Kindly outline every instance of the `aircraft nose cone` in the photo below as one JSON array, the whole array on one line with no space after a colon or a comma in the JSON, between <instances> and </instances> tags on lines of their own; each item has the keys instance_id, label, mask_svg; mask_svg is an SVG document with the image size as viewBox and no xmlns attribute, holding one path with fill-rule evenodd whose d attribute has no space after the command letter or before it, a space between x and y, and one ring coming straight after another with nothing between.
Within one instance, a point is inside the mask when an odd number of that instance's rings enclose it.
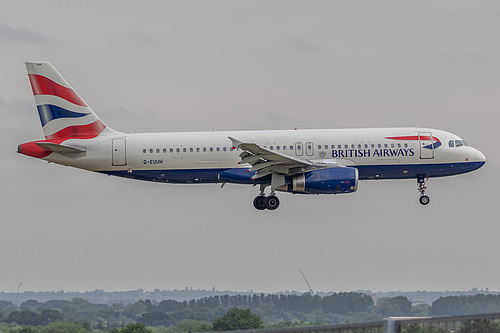
<instances>
[{"instance_id":1,"label":"aircraft nose cone","mask_svg":"<svg viewBox=\"0 0 500 333\"><path fill-rule=\"evenodd\" d=\"M478 150L476 150L475 157L476 161L481 162L485 162L486 160L486 158L484 154Z\"/></svg>"}]
</instances>

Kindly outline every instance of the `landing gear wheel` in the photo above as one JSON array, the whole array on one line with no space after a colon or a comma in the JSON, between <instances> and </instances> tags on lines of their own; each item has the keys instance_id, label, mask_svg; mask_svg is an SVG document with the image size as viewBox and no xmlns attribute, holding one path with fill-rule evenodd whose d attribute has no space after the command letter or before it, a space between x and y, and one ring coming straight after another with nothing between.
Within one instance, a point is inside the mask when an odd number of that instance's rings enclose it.
<instances>
[{"instance_id":1,"label":"landing gear wheel","mask_svg":"<svg viewBox=\"0 0 500 333\"><path fill-rule=\"evenodd\" d=\"M272 195L267 197L266 197L264 201L265 207L269 210L274 210L278 208L280 203L279 199L276 196Z\"/></svg>"},{"instance_id":2,"label":"landing gear wheel","mask_svg":"<svg viewBox=\"0 0 500 333\"><path fill-rule=\"evenodd\" d=\"M258 195L260 196L255 197L253 201L253 203L254 207L258 210L262 210L266 209L266 206L265 201L266 197L262 195Z\"/></svg>"},{"instance_id":3,"label":"landing gear wheel","mask_svg":"<svg viewBox=\"0 0 500 333\"><path fill-rule=\"evenodd\" d=\"M427 195L423 195L421 196L420 196L419 200L420 204L425 205L429 204L430 200L430 199Z\"/></svg>"},{"instance_id":4,"label":"landing gear wheel","mask_svg":"<svg viewBox=\"0 0 500 333\"><path fill-rule=\"evenodd\" d=\"M429 175L428 174L426 179L425 176L426 175L419 175L417 178L417 188L420 193L420 197L419 200L420 204L425 205L429 204L430 200L430 198L426 195L425 194L426 188L427 190L426 184L429 179Z\"/></svg>"}]
</instances>

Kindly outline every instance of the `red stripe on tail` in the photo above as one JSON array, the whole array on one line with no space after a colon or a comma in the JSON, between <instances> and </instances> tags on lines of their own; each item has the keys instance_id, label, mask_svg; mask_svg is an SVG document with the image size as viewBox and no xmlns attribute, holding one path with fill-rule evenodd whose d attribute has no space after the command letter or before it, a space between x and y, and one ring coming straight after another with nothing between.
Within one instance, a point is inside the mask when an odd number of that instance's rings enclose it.
<instances>
[{"instance_id":1,"label":"red stripe on tail","mask_svg":"<svg viewBox=\"0 0 500 333\"><path fill-rule=\"evenodd\" d=\"M87 106L83 100L79 97L73 89L65 87L55 82L44 76L39 75L35 74L28 74L34 95L51 95L59 97L64 99L74 104L86 107Z\"/></svg>"},{"instance_id":2,"label":"red stripe on tail","mask_svg":"<svg viewBox=\"0 0 500 333\"><path fill-rule=\"evenodd\" d=\"M89 139L97 137L106 127L100 120L99 120L87 125L80 125L70 126L50 135L46 136L46 140L58 139L62 138L67 139Z\"/></svg>"}]
</instances>

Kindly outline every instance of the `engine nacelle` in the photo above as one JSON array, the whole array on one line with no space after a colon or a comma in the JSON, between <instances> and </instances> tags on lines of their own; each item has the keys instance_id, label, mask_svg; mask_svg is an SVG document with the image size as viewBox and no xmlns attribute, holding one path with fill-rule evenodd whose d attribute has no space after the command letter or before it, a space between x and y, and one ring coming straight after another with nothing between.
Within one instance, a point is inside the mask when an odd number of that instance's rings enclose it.
<instances>
[{"instance_id":1,"label":"engine nacelle","mask_svg":"<svg viewBox=\"0 0 500 333\"><path fill-rule=\"evenodd\" d=\"M356 192L359 178L357 168L347 167L336 167L312 171L302 174L295 175L291 177L291 184L284 185L277 188L278 191L307 194L335 194Z\"/></svg>"}]
</instances>

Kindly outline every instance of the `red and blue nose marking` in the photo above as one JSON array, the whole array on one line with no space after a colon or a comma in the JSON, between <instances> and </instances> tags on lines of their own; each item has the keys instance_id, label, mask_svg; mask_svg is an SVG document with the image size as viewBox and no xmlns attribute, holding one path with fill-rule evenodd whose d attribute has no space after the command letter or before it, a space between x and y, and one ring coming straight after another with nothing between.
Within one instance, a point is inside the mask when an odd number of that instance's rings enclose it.
<instances>
[{"instance_id":1,"label":"red and blue nose marking","mask_svg":"<svg viewBox=\"0 0 500 333\"><path fill-rule=\"evenodd\" d=\"M436 149L442 145L441 141L437 138L429 135L416 135L414 136L410 136L390 137L386 137L386 139L398 140L411 141L424 141L431 142L433 143L423 146L423 148L430 149Z\"/></svg>"}]
</instances>

